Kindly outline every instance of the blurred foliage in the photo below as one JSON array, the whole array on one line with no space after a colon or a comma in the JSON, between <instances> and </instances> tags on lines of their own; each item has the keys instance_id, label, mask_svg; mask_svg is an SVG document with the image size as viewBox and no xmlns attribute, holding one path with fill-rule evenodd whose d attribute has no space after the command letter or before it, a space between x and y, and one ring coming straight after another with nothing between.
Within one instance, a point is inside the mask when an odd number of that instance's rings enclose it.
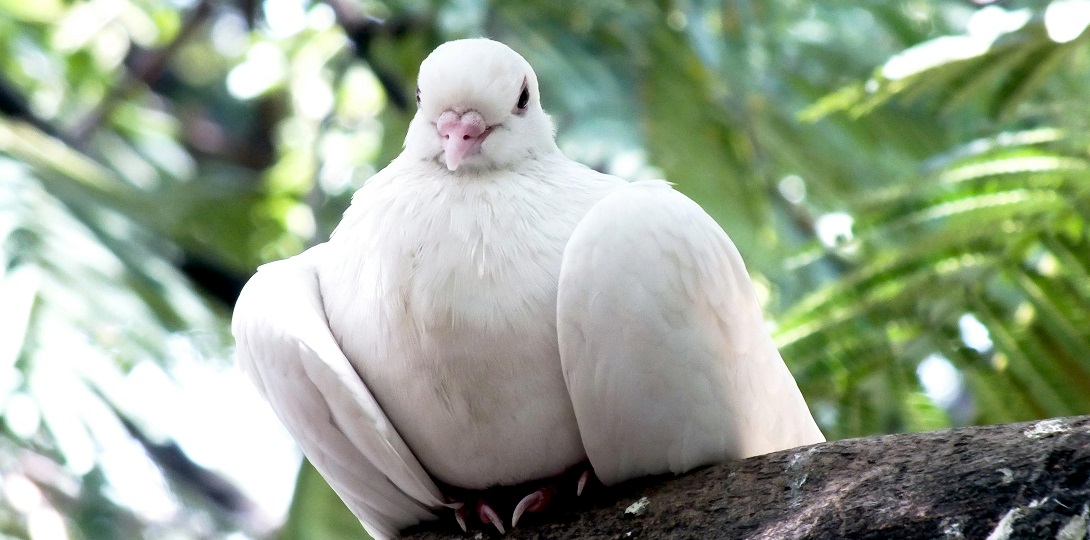
<instances>
[{"instance_id":1,"label":"blurred foliage","mask_svg":"<svg viewBox=\"0 0 1090 540\"><path fill-rule=\"evenodd\" d=\"M781 347L825 431L831 438L1090 413L1090 126L1084 113L1090 98L1090 2L832 1L485 2L480 0L242 0L0 0L0 413L0 536L15 538L240 538L270 535L274 524L220 473L193 462L162 415L170 397L148 390L148 376L177 382L198 365L226 366L230 357L226 323L234 293L256 265L298 252L328 235L356 188L399 151L412 108L415 70L432 47L447 39L485 34L509 43L535 66L564 151L592 167L633 179L664 176L704 206L729 232L745 255ZM282 538L352 538L359 532L313 469L303 466Z\"/></svg>"},{"instance_id":2,"label":"blurred foliage","mask_svg":"<svg viewBox=\"0 0 1090 540\"><path fill-rule=\"evenodd\" d=\"M298 476L295 492L287 520L277 535L278 540L309 540L315 538L326 540L356 540L368 537L358 519L347 509L333 490L311 464L304 460Z\"/></svg>"}]
</instances>

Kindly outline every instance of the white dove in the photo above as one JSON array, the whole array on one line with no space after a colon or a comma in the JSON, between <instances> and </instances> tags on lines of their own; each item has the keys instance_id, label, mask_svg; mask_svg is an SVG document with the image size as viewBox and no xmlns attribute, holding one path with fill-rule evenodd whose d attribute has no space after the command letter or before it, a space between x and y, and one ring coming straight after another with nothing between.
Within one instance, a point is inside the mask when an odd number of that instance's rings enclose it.
<instances>
[{"instance_id":1,"label":"white dove","mask_svg":"<svg viewBox=\"0 0 1090 540\"><path fill-rule=\"evenodd\" d=\"M743 261L729 237L699 206L661 181L628 182L594 171L565 157L555 144L553 123L540 106L538 81L529 63L507 46L484 38L441 44L420 66L417 110L401 154L360 189L330 240L289 259L264 265L243 289L232 320L239 361L309 458L374 537L387 538L449 506L463 521L475 491L557 477L588 460L596 476L607 485L643 475L684 472L697 466L825 441L769 335ZM511 519L546 506L555 486L528 490ZM485 493L475 507L481 520L503 530L503 524Z\"/></svg>"}]
</instances>

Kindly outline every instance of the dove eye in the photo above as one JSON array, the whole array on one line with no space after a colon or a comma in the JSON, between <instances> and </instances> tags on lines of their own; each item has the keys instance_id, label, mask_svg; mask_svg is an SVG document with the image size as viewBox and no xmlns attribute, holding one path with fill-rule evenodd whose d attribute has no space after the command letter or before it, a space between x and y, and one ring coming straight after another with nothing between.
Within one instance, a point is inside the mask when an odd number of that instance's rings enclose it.
<instances>
[{"instance_id":1,"label":"dove eye","mask_svg":"<svg viewBox=\"0 0 1090 540\"><path fill-rule=\"evenodd\" d=\"M525 109L528 103L529 99L528 87L524 84L522 90L517 103L517 108L520 110Z\"/></svg>"},{"instance_id":2,"label":"dove eye","mask_svg":"<svg viewBox=\"0 0 1090 540\"><path fill-rule=\"evenodd\" d=\"M421 101L421 97L419 85L416 89L416 101L419 107Z\"/></svg>"}]
</instances>

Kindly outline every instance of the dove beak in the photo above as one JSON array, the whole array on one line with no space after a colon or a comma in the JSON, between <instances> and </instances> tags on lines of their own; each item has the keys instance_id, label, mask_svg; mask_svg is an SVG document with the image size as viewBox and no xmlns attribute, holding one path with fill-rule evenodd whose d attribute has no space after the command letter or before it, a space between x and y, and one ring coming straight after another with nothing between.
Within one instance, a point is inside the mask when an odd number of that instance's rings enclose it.
<instances>
[{"instance_id":1,"label":"dove beak","mask_svg":"<svg viewBox=\"0 0 1090 540\"><path fill-rule=\"evenodd\" d=\"M449 109L441 115L437 121L436 125L443 149L443 157L447 166L450 171L455 171L467 157L480 153L482 143L491 132L491 127L486 124L484 118L479 112L471 110L460 114Z\"/></svg>"}]
</instances>

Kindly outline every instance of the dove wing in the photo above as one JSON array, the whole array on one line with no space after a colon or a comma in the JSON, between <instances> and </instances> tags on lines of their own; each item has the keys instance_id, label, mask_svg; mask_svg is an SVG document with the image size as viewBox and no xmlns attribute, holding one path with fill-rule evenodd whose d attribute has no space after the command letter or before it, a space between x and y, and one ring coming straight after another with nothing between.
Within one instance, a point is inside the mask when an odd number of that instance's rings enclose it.
<instances>
[{"instance_id":1,"label":"dove wing","mask_svg":"<svg viewBox=\"0 0 1090 540\"><path fill-rule=\"evenodd\" d=\"M329 328L318 287L318 277L312 262L325 246L321 245L293 258L264 265L246 285L237 302L232 325L240 367L248 375L320 473L375 538L389 538L405 527L435 517L434 510L444 505L440 491L411 452L341 350Z\"/></svg>"},{"instance_id":2,"label":"dove wing","mask_svg":"<svg viewBox=\"0 0 1090 540\"><path fill-rule=\"evenodd\" d=\"M599 201L580 222L565 248L558 289L558 335L563 369L584 444L595 472L606 485L649 474L686 471L698 466L824 441L792 376L770 338L748 274L737 249L719 225L695 203L660 180L630 183Z\"/></svg>"}]
</instances>

